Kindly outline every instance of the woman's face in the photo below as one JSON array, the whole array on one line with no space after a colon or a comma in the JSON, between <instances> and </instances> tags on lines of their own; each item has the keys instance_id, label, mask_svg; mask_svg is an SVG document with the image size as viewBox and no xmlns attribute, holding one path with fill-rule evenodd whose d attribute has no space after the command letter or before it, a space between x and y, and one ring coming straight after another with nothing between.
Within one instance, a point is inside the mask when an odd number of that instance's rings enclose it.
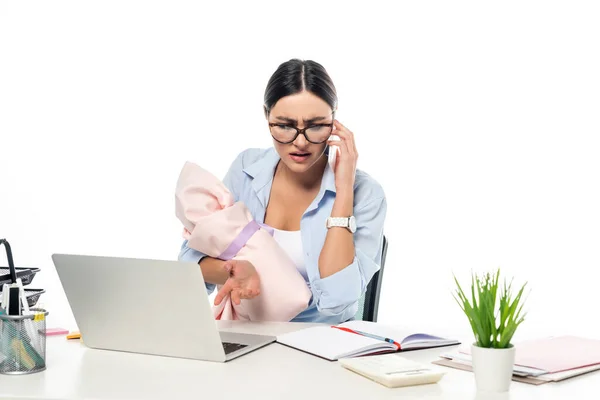
<instances>
[{"instance_id":1,"label":"woman's face","mask_svg":"<svg viewBox=\"0 0 600 400\"><path fill-rule=\"evenodd\" d=\"M333 121L332 109L328 104L317 96L307 91L281 98L272 109L268 117L268 123L277 125L271 127L271 134L279 140L286 141L292 138L297 133L292 127L301 129L311 127L306 133L312 142L325 141L319 144L309 142L303 134L299 134L292 143L283 144L273 139L274 146L282 161L291 171L299 173L306 172L317 162L324 153L331 130L331 125Z\"/></svg>"}]
</instances>

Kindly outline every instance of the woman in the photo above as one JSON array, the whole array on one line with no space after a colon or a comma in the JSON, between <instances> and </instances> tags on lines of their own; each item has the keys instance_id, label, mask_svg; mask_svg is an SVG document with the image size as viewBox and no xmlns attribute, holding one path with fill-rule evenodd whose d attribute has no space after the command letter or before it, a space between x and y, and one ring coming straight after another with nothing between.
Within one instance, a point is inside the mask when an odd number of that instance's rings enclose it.
<instances>
[{"instance_id":1,"label":"woman","mask_svg":"<svg viewBox=\"0 0 600 400\"><path fill-rule=\"evenodd\" d=\"M292 321L339 323L353 318L358 308L358 302L372 276L379 268L386 211L386 201L383 189L373 178L356 168L358 154L352 132L335 119L337 103L336 90L328 74L322 66L316 62L293 59L280 65L268 82L264 99L264 110L274 145L268 149L248 149L239 154L232 164L223 181L237 201L243 202L251 212L255 220L275 228L274 238L293 260L313 294L308 308ZM208 257L190 248L183 242L179 260L199 262L209 293L214 290L216 284L223 285L215 297L215 304L219 304L228 293L237 305L241 299L259 296L260 278L249 261L224 261ZM329 145L336 144L340 148L333 169L328 160ZM332 134L338 136L340 141L331 141Z\"/></svg>"}]
</instances>

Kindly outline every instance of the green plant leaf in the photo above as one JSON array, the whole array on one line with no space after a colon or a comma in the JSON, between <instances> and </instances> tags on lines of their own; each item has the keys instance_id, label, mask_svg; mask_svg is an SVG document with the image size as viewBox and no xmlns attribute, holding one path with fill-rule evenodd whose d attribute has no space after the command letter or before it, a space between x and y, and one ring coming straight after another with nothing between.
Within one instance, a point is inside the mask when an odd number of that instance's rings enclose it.
<instances>
[{"instance_id":1,"label":"green plant leaf","mask_svg":"<svg viewBox=\"0 0 600 400\"><path fill-rule=\"evenodd\" d=\"M454 278L458 288L456 294L461 301L455 298L467 316L472 329L477 341L477 330L476 323L474 319L474 313L473 309L468 300L462 288L458 282L455 276Z\"/></svg>"},{"instance_id":2,"label":"green plant leaf","mask_svg":"<svg viewBox=\"0 0 600 400\"><path fill-rule=\"evenodd\" d=\"M512 292L513 279L508 284L505 278L501 288L499 284L500 278L500 268L492 273L486 273L479 275L471 273L470 301L455 275L454 278L457 288L453 295L455 300L467 318L475 337L476 344L481 347L505 348L510 346L512 338L517 329L525 319L523 293L527 284L523 285L514 298Z\"/></svg>"}]
</instances>

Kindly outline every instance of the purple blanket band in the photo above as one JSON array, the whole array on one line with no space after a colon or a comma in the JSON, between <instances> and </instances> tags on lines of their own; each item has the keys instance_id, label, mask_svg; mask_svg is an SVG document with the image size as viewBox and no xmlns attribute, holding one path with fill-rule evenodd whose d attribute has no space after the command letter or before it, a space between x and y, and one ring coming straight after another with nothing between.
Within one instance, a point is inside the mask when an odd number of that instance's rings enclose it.
<instances>
[{"instance_id":1,"label":"purple blanket band","mask_svg":"<svg viewBox=\"0 0 600 400\"><path fill-rule=\"evenodd\" d=\"M262 227L266 229L269 233L269 234L273 235L273 229L263 224L259 223L252 219L242 230L238 235L231 243L228 247L218 258L222 260L229 260L233 258L246 244L251 237Z\"/></svg>"}]
</instances>

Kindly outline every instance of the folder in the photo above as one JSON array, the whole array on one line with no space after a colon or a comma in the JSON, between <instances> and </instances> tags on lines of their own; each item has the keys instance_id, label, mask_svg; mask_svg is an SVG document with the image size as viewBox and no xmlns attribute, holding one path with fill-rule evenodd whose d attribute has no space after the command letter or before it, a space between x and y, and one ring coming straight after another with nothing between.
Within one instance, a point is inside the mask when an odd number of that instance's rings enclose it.
<instances>
[{"instance_id":1,"label":"folder","mask_svg":"<svg viewBox=\"0 0 600 400\"><path fill-rule=\"evenodd\" d=\"M595 371L600 370L600 340L573 336L558 336L520 342L515 344L515 362L512 380L537 385L549 382L556 382ZM472 366L470 352L470 346L462 346L456 354L443 354L440 359L433 362L434 364L463 370L472 371Z\"/></svg>"},{"instance_id":2,"label":"folder","mask_svg":"<svg viewBox=\"0 0 600 400\"><path fill-rule=\"evenodd\" d=\"M551 373L555 373L600 364L600 340L575 336L557 336L520 342L515 344L516 351L515 356L515 364L521 366L539 369ZM470 347L464 346L458 351L466 354L470 354Z\"/></svg>"}]
</instances>

